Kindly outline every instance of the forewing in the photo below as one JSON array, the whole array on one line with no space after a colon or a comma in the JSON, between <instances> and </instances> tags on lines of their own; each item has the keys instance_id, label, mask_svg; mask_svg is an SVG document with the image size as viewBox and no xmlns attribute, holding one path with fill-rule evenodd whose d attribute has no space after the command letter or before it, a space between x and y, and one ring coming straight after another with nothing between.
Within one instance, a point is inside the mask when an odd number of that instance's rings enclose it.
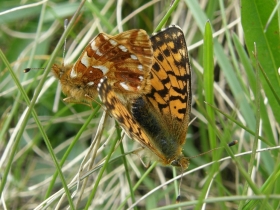
<instances>
[{"instance_id":1,"label":"forewing","mask_svg":"<svg viewBox=\"0 0 280 210\"><path fill-rule=\"evenodd\" d=\"M144 30L136 29L121 33L115 36L111 36L104 33L101 33L94 38L85 49L78 60L75 64L71 72L72 77L79 77L82 75L85 80L85 83L93 82L96 88L101 78L102 78L106 75L113 88L117 91L121 91L133 93L144 92L148 92L150 87L147 83L150 73L153 57L152 58L153 53L149 37Z\"/></svg>"},{"instance_id":2,"label":"forewing","mask_svg":"<svg viewBox=\"0 0 280 210\"><path fill-rule=\"evenodd\" d=\"M179 139L181 145L184 143L188 125L191 106L191 72L187 48L185 41L184 35L180 28L176 26L171 26L151 37L154 54L154 61L151 72L151 91L145 96L152 105L151 106L158 118L162 119L160 122L162 126L167 128L169 133L171 133L175 136L174 139Z\"/></svg>"}]
</instances>

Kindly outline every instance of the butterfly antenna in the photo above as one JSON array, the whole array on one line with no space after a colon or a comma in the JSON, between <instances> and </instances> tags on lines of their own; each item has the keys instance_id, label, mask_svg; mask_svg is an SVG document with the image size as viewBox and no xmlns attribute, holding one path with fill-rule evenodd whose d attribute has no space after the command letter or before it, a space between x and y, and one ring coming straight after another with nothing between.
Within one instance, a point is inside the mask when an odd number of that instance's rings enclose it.
<instances>
[{"instance_id":1,"label":"butterfly antenna","mask_svg":"<svg viewBox=\"0 0 280 210\"><path fill-rule=\"evenodd\" d=\"M178 191L178 195L176 199L176 203L180 203L181 198L181 194L180 192L183 176L183 169L181 166L181 177ZM202 153L201 154L190 157L187 159L192 159L203 155L214 151L220 149L224 147L222 146L215 148L206 152ZM236 140L232 141L226 145L230 147L235 145L239 142Z\"/></svg>"},{"instance_id":2,"label":"butterfly antenna","mask_svg":"<svg viewBox=\"0 0 280 210\"><path fill-rule=\"evenodd\" d=\"M31 70L42 70L46 68L25 68L23 72L26 73L27 73Z\"/></svg>"},{"instance_id":3,"label":"butterfly antenna","mask_svg":"<svg viewBox=\"0 0 280 210\"><path fill-rule=\"evenodd\" d=\"M223 146L221 146L216 148L215 148L203 153L190 157L188 158L191 159L196 158L196 157L204 155L212 152L219 149L223 148ZM238 142L239 141L235 140L231 142L226 145L230 147L236 145Z\"/></svg>"},{"instance_id":4,"label":"butterfly antenna","mask_svg":"<svg viewBox=\"0 0 280 210\"><path fill-rule=\"evenodd\" d=\"M65 59L66 45L67 39L66 37L64 41L63 56L63 66L64 64ZM67 29L69 21L67 20L69 19L65 19L64 22L64 31Z\"/></svg>"},{"instance_id":5,"label":"butterfly antenna","mask_svg":"<svg viewBox=\"0 0 280 210\"><path fill-rule=\"evenodd\" d=\"M182 183L183 177L183 171L184 171L182 167L181 168L181 176L179 186L177 199L176 197L176 203L180 203L181 198L181 194L180 191Z\"/></svg>"},{"instance_id":6,"label":"butterfly antenna","mask_svg":"<svg viewBox=\"0 0 280 210\"><path fill-rule=\"evenodd\" d=\"M32 70L43 70L46 68L25 68L23 72L26 73L27 73ZM65 57L66 47L66 39L65 37L63 52L63 66L64 64ZM69 22L68 23L68 19L65 19L64 22L64 29L65 31L67 27Z\"/></svg>"},{"instance_id":7,"label":"butterfly antenna","mask_svg":"<svg viewBox=\"0 0 280 210\"><path fill-rule=\"evenodd\" d=\"M181 176L179 186L177 199L176 197L176 203L180 203L181 198L181 194L180 191L182 183L183 177L183 171L184 171L182 167L181 165ZM190 121L189 124L189 125L193 123L196 119L198 117L196 117Z\"/></svg>"}]
</instances>

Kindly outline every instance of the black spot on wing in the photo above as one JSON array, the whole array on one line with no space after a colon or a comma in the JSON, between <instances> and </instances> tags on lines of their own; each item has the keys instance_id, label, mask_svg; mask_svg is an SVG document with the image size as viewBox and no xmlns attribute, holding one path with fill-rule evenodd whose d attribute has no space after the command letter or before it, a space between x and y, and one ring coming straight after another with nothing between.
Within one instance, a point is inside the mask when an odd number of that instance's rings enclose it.
<instances>
[{"instance_id":1,"label":"black spot on wing","mask_svg":"<svg viewBox=\"0 0 280 210\"><path fill-rule=\"evenodd\" d=\"M164 59L165 58L161 55L163 54L159 54L157 57L158 60L162 62Z\"/></svg>"},{"instance_id":2,"label":"black spot on wing","mask_svg":"<svg viewBox=\"0 0 280 210\"><path fill-rule=\"evenodd\" d=\"M158 63L156 62L155 62L152 67L155 71L159 71L160 69L160 67Z\"/></svg>"},{"instance_id":3,"label":"black spot on wing","mask_svg":"<svg viewBox=\"0 0 280 210\"><path fill-rule=\"evenodd\" d=\"M171 56L170 55L170 53L169 49L165 49L163 52L163 54L167 57Z\"/></svg>"}]
</instances>

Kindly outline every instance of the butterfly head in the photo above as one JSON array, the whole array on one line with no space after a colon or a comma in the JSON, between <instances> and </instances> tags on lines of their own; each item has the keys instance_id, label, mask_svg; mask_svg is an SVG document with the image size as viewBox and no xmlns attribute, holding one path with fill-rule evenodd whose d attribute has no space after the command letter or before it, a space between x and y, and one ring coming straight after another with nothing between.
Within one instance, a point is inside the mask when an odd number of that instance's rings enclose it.
<instances>
[{"instance_id":1,"label":"butterfly head","mask_svg":"<svg viewBox=\"0 0 280 210\"><path fill-rule=\"evenodd\" d=\"M79 72L73 71L73 64L67 65L60 65L54 64L52 67L52 72L57 79L59 79L59 80L61 84L62 92L68 97L63 100L66 102L71 102L75 103L82 102L88 102L90 103L93 99L97 92L95 86L97 86L89 76L83 77L82 76L82 72Z\"/></svg>"},{"instance_id":2,"label":"butterfly head","mask_svg":"<svg viewBox=\"0 0 280 210\"><path fill-rule=\"evenodd\" d=\"M179 167L183 170L186 170L188 168L189 164L190 163L188 158L183 156L179 156L179 157L171 162L170 165L177 167Z\"/></svg>"},{"instance_id":3,"label":"butterfly head","mask_svg":"<svg viewBox=\"0 0 280 210\"><path fill-rule=\"evenodd\" d=\"M60 80L64 74L70 70L73 66L71 63L71 65L67 65L65 66L64 64L60 65L57 64L53 64L52 68L52 72L55 77Z\"/></svg>"}]
</instances>

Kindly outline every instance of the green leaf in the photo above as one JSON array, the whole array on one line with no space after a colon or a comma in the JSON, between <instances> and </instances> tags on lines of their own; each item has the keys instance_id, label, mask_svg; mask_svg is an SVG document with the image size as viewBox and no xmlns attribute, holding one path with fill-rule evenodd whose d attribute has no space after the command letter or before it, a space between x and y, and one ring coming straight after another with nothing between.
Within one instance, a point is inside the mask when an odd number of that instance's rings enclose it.
<instances>
[{"instance_id":1,"label":"green leaf","mask_svg":"<svg viewBox=\"0 0 280 210\"><path fill-rule=\"evenodd\" d=\"M274 88L277 95L280 95L280 80L278 72L278 68L280 67L280 57L279 55L280 49L279 26L277 16L273 17L265 33L264 31L266 24L273 10L276 5L276 1L272 0L263 1L259 0L252 1L242 0L241 3L241 17L242 25L244 30L246 46L247 46L249 54L253 63L256 63L255 59L252 53L254 50L254 42L256 43L259 61L267 76L270 82ZM274 116L278 123L280 122L280 118L279 105L280 105L277 101L263 75L261 73L260 79L269 103L272 109Z\"/></svg>"}]
</instances>

